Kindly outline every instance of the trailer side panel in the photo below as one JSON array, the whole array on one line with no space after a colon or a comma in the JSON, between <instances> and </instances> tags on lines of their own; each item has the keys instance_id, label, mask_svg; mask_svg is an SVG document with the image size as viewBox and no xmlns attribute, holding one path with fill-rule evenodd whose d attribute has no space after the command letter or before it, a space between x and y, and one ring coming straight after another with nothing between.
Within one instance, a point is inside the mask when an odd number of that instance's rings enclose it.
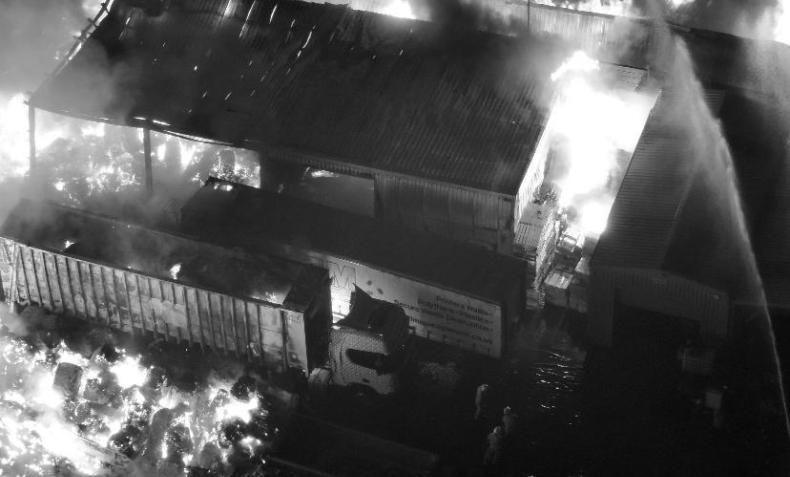
<instances>
[{"instance_id":1,"label":"trailer side panel","mask_svg":"<svg viewBox=\"0 0 790 477\"><path fill-rule=\"evenodd\" d=\"M119 330L132 333L150 332L167 340L185 341L194 345L234 354L281 370L285 364L308 371L307 346L302 313L259 302L231 296L100 264L88 262L72 257L16 243L10 240L3 240L0 244L0 264L3 292L10 297L12 276L16 272L17 300L22 303L39 305L50 311L108 325ZM16 270L12 264L16 247L20 250Z\"/></svg>"}]
</instances>

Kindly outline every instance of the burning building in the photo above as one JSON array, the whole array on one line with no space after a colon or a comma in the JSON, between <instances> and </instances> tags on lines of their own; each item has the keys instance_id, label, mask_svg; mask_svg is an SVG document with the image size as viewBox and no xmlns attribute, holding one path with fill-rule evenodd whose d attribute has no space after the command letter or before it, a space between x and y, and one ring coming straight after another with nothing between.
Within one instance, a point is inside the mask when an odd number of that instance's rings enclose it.
<instances>
[{"instance_id":1,"label":"burning building","mask_svg":"<svg viewBox=\"0 0 790 477\"><path fill-rule=\"evenodd\" d=\"M420 12L406 12L399 1L389 17L342 6L251 0L177 2L117 0L109 2L63 64L31 98L31 107L93 120L151 131L255 151L260 159L262 193L224 181L210 181L183 210L183 227L228 247L242 245L253 254L230 252L240 270L268 252L330 270L334 311L339 317L348 312L352 286L402 306L421 336L492 356L502 356L511 323L528 307L539 308L548 303L587 314L592 344L616 344L621 329L635 329L650 341L667 321L670 360L685 337L696 336L704 346L719 346L733 328L734 309L751 299L738 291L755 289L744 246L718 237L748 239L739 201L732 168L742 171L750 140L713 127L712 112L737 125L738 95L728 90L748 88L754 70L726 60L697 31L683 34L699 40L690 49L708 90L691 81L661 91L673 67L644 54L661 42L648 21L629 18L626 36L618 34L618 18L526 3L510 7L524 23L510 32L419 21ZM127 256L110 252L87 237L57 236L57 243L21 244L23 276L12 277L18 261L6 246L1 281L7 295L42 304L54 310L101 319L123 330L159 332L158 314L133 303L143 295L127 281L160 283L160 297L150 285L147 301L167 302L184 331L164 320L164 336L182 339L184 333L212 340L209 346L250 354L267 343L236 334L249 304L229 295L250 283L206 283L195 278L196 261L153 258L151 264L126 263L129 273L99 264L86 270L94 281L113 283L104 310L63 299L63 287L87 287L71 253L119 267ZM351 204L308 193L309 199L373 215L366 218L289 198L306 175L342 179ZM302 364L310 359L302 346L294 359L280 344L269 343L276 356ZM227 327L235 337L197 326L189 320L203 317ZM782 228L782 211L773 209L763 230ZM734 165L724 137L740 139ZM770 285L779 297L783 283L781 268ZM146 138L147 182L151 186L150 141ZM617 65L596 61L575 48L605 59L620 58ZM190 280L214 290L190 292ZM768 156L779 158L781 147L773 145ZM649 315L649 327L631 317ZM188 249L190 239L172 238ZM275 302L283 297L252 297Z\"/></svg>"},{"instance_id":2,"label":"burning building","mask_svg":"<svg viewBox=\"0 0 790 477\"><path fill-rule=\"evenodd\" d=\"M290 194L282 183L321 173L346 180L345 201L308 193L301 197L363 212L395 226L441 236L528 259L527 307L540 307L547 302L590 313L590 335L596 343L611 343L612 309L623 294L621 280L634 284L634 274L612 278L615 269L645 276L645 293L624 293L641 302L663 303L670 314L693 317L716 342L726 332L732 283L724 283L690 265L672 266L671 251L682 248L674 234L696 188L685 173L695 154L689 152L690 139L677 140L678 131L666 126L673 95L658 90L670 67L647 52L660 48L661 38L649 20L575 11L527 2L506 7L508 22L456 26L411 19L428 17L420 10L397 18L340 6L283 2L220 0L199 6L117 0L102 11L90 36L83 37L62 67L31 98L31 106L65 114L245 148L259 154L262 186ZM765 91L770 85L748 78L765 78L771 61L745 64L738 55L722 57L720 42L727 40L746 53L749 43L690 30L682 31L704 84ZM569 49L568 45L631 67L601 63ZM384 2L355 7L384 11Z\"/></svg>"},{"instance_id":3,"label":"burning building","mask_svg":"<svg viewBox=\"0 0 790 477\"><path fill-rule=\"evenodd\" d=\"M554 87L546 80L565 55L555 42L527 41L471 30L458 33L434 24L355 11L346 8L295 3L219 1L197 10L174 6L152 13L127 2L115 2L102 23L69 62L36 92L30 103L42 109L232 144L257 151L266 163L299 165L367 179L374 189L371 207L378 218L489 247L503 253L511 253L520 216L535 191L537 165L529 170L546 122ZM637 87L640 76L628 68L612 67L625 89ZM211 35L201 25L209 20ZM185 84L174 78L190 78Z\"/></svg>"},{"instance_id":4,"label":"burning building","mask_svg":"<svg viewBox=\"0 0 790 477\"><path fill-rule=\"evenodd\" d=\"M224 143L254 150L261 156L263 183L287 168L324 170L349 179L355 202L367 201L376 218L401 227L475 244L506 255L521 255L535 260L536 277L532 286L539 303L545 280L556 281L560 273L574 273L575 263L556 269L554 243L566 237L581 249L586 237L585 264L589 259L656 93L642 69L599 63L580 53L573 55L558 42L533 38L511 37L471 29L379 15L340 7L284 2L241 2L230 0L193 10L184 5L145 9L133 2L113 2L94 32L63 67L32 96L31 105L51 111ZM201 26L208 20L212 34Z\"/></svg>"}]
</instances>

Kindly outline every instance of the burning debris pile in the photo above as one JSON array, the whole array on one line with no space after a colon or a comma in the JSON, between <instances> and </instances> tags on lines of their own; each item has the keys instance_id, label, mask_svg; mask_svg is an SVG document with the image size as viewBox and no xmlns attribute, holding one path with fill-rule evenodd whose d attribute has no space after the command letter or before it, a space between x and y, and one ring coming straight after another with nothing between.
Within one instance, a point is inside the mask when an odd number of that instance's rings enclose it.
<instances>
[{"instance_id":1,"label":"burning debris pile","mask_svg":"<svg viewBox=\"0 0 790 477\"><path fill-rule=\"evenodd\" d=\"M21 475L178 475L259 475L267 464L264 457L274 444L278 432L272 412L275 393L247 374L235 380L211 374L205 384L182 383L165 368L152 364L144 365L141 357L119 348L113 335L103 331L80 332L85 338L56 329L55 323L64 320L28 307L20 317L8 313L4 315L3 333L0 337L0 381L3 385L0 394L0 474ZM32 331L24 337L17 337L9 331L18 331L21 323Z\"/></svg>"},{"instance_id":2,"label":"burning debris pile","mask_svg":"<svg viewBox=\"0 0 790 477\"><path fill-rule=\"evenodd\" d=\"M143 197L144 171L143 130L71 118L38 111L36 133L37 169L33 175L29 172L28 115L25 95L20 93L5 100L0 96L0 164L4 165L0 173L0 183L7 184L20 180L27 174L31 175L41 194L70 206L91 208L106 213L115 213L128 203L133 203ZM195 190L209 176L222 177L235 182L258 186L259 166L255 152L199 142L154 132L151 137L156 196L154 200L167 201L183 199Z\"/></svg>"}]
</instances>

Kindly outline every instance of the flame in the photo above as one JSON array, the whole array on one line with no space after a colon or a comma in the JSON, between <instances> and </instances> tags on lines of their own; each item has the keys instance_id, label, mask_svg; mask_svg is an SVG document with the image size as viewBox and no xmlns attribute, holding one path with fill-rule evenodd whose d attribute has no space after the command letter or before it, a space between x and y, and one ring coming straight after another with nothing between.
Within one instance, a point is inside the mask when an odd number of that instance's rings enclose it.
<instances>
[{"instance_id":1,"label":"flame","mask_svg":"<svg viewBox=\"0 0 790 477\"><path fill-rule=\"evenodd\" d=\"M238 419L248 424L252 418L253 412L259 408L259 401L257 397L254 397L246 401L238 399L232 396L228 396L229 401L216 409L215 415L218 422L230 421Z\"/></svg>"},{"instance_id":2,"label":"flame","mask_svg":"<svg viewBox=\"0 0 790 477\"><path fill-rule=\"evenodd\" d=\"M252 436L247 436L240 440L240 444L247 449L248 452L250 453L254 452L254 450L262 445L262 441Z\"/></svg>"},{"instance_id":3,"label":"flame","mask_svg":"<svg viewBox=\"0 0 790 477\"><path fill-rule=\"evenodd\" d=\"M180 263L176 263L178 264L173 265L169 270L170 277L174 280L177 280L181 270L182 265Z\"/></svg>"},{"instance_id":4,"label":"flame","mask_svg":"<svg viewBox=\"0 0 790 477\"><path fill-rule=\"evenodd\" d=\"M146 381L148 377L148 369L140 365L140 357L132 357L127 355L123 351L124 355L118 361L110 366L110 370L116 377L120 386L125 389L135 386L142 386Z\"/></svg>"},{"instance_id":5,"label":"flame","mask_svg":"<svg viewBox=\"0 0 790 477\"><path fill-rule=\"evenodd\" d=\"M389 4L381 10L382 14L391 16L395 17L411 19L417 19L408 0L391 0Z\"/></svg>"},{"instance_id":6,"label":"flame","mask_svg":"<svg viewBox=\"0 0 790 477\"><path fill-rule=\"evenodd\" d=\"M534 3L581 11L588 12L619 16L629 16L635 14L631 0L594 0L574 1L552 0L532 0Z\"/></svg>"},{"instance_id":7,"label":"flame","mask_svg":"<svg viewBox=\"0 0 790 477\"><path fill-rule=\"evenodd\" d=\"M579 215L578 224L585 234L599 235L605 228L614 193L608 185L611 176L618 166L617 162L619 151L631 154L635 148L654 101L649 95L614 91L599 82L600 64L583 52L577 51L551 75L552 81L558 84L558 96L547 125L547 133L565 168L565 174L556 180L559 191L558 204L563 208L574 207Z\"/></svg>"},{"instance_id":8,"label":"flame","mask_svg":"<svg viewBox=\"0 0 790 477\"><path fill-rule=\"evenodd\" d=\"M775 22L773 34L775 41L790 45L790 0L784 0L777 5L775 15Z\"/></svg>"},{"instance_id":9,"label":"flame","mask_svg":"<svg viewBox=\"0 0 790 477\"><path fill-rule=\"evenodd\" d=\"M0 98L0 167L0 180L10 177L24 175L28 168L28 153L29 149L28 136L28 109L25 95L21 93L6 99Z\"/></svg>"},{"instance_id":10,"label":"flame","mask_svg":"<svg viewBox=\"0 0 790 477\"><path fill-rule=\"evenodd\" d=\"M119 432L140 419L152 419L156 412L165 408L171 410L172 420L167 432L178 426L193 446L180 455L182 465L193 465L198 452L208 445L219 449L218 457L224 466L235 451L253 455L263 445L268 433L254 435L246 433L238 437L238 447L228 447L222 424L237 420L250 424L253 416L266 416L257 395L248 400L238 399L229 393L233 380L211 378L210 383L194 392L186 393L165 383L154 389L146 382L151 371L140 364L140 357L120 349L121 358L112 364L100 357L88 358L70 348L63 341L51 350L42 347L31 353L23 340L0 337L0 381L6 386L0 393L0 475L47 476L64 462L82 475L107 475L108 465L112 467L115 475L127 475L131 470L131 461L112 449ZM76 399L68 398L54 385L55 373L60 363L70 363L81 367L83 371ZM92 406L86 388L92 379L110 386L117 381L121 402L98 403ZM84 417L79 418L70 410L85 404L97 421L96 425L85 425ZM173 454L166 439L151 457L171 458Z\"/></svg>"}]
</instances>

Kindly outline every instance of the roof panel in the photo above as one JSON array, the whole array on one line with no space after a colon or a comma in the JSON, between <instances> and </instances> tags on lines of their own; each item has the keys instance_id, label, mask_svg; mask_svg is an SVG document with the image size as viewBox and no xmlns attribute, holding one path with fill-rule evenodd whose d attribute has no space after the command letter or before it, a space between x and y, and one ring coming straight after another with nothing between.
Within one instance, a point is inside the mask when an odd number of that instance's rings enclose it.
<instances>
[{"instance_id":1,"label":"roof panel","mask_svg":"<svg viewBox=\"0 0 790 477\"><path fill-rule=\"evenodd\" d=\"M547 84L548 73L565 57L559 46L545 41L517 39L476 31L449 31L446 26L350 10L344 7L264 0L187 0L169 3L162 15L148 16L126 0L116 0L111 11L77 55L33 96L35 106L53 111L140 126L139 117L167 123L151 127L254 148L260 145L302 151L364 168L394 172L501 193L514 194L543 127L551 86Z\"/></svg>"},{"instance_id":2,"label":"roof panel","mask_svg":"<svg viewBox=\"0 0 790 477\"><path fill-rule=\"evenodd\" d=\"M664 91L658 101L647 121L609 215L607 229L601 237L592 261L597 265L660 268L666 266L667 252L672 240L677 218L691 186L693 166L696 161L691 143L699 138L693 137L687 124L676 124L669 117L677 101L672 91ZM721 104L721 91L710 90L705 92L705 98L709 107L715 112Z\"/></svg>"}]
</instances>

